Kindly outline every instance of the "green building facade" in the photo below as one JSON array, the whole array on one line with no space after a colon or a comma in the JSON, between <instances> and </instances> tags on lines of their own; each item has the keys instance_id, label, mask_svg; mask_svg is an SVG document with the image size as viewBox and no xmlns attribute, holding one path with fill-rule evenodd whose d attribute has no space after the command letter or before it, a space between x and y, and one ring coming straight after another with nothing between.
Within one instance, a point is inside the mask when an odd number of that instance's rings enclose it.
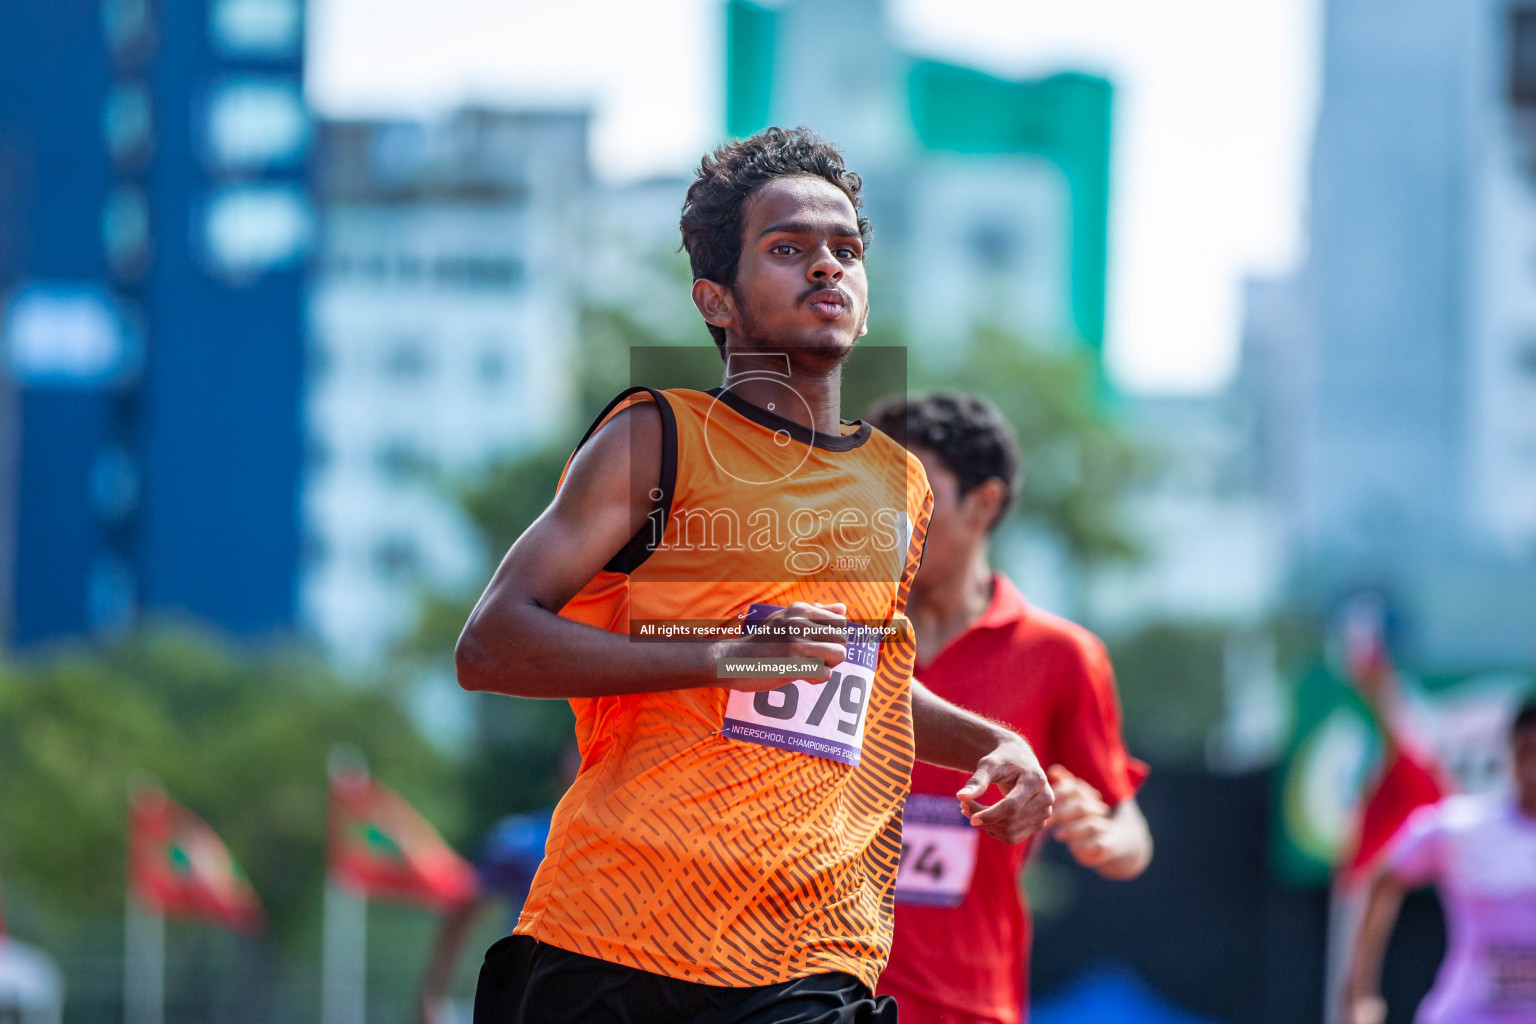
<instances>
[{"instance_id":1,"label":"green building facade","mask_svg":"<svg viewBox=\"0 0 1536 1024\"><path fill-rule=\"evenodd\" d=\"M1036 239L1031 250L1062 266L1039 266L1019 280L1050 278L1061 310L1051 341L1073 340L1101 351L1104 337L1112 88L1104 79L1070 72L1032 80L1009 80L969 68L899 53L886 41L878 0L831 0L814 8L818 24L848 25L839 39L857 38L861 49L888 51L872 61L853 61L854 72L882 80L854 82L827 76L827 110L836 106L840 89L887 92L890 124L873 145L845 145L851 163L870 182L871 206L918 205L927 169L941 167L963 182L968 168L1018 169L1020 183L1056 178L1064 184L1050 201L1064 206L1038 228L1055 237ZM866 125L822 126L823 108L794 100L792 86L818 73L816 39L788 48L786 39L809 40L807 33L788 31L810 5L802 0L771 7L745 0L728 0L726 10L726 133L733 138L748 135L771 124L804 124L842 144ZM990 173L1002 196L1010 193L1005 174ZM922 218L896 213L900 232ZM847 65L826 60L820 65L843 76ZM924 245L925 238L910 235L900 240L909 248ZM868 103L857 111L868 122ZM979 236L977 250L990 252ZM1027 174L1030 163L1046 165Z\"/></svg>"}]
</instances>

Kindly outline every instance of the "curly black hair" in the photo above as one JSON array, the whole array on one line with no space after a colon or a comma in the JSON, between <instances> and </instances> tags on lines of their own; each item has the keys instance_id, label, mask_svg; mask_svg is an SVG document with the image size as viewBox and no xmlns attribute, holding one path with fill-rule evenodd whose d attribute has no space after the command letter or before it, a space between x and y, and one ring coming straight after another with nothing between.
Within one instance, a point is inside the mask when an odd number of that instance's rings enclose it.
<instances>
[{"instance_id":1,"label":"curly black hair","mask_svg":"<svg viewBox=\"0 0 1536 1024\"><path fill-rule=\"evenodd\" d=\"M940 391L912 397L891 397L875 403L863 418L908 448L919 447L935 452L944 467L957 477L961 496L988 479L998 479L1005 487L1004 501L990 527L994 530L1006 517L1019 487L1020 459L1017 439L1013 428L993 404L981 396L950 391Z\"/></svg>"},{"instance_id":2,"label":"curly black hair","mask_svg":"<svg viewBox=\"0 0 1536 1024\"><path fill-rule=\"evenodd\" d=\"M727 142L702 158L696 177L687 191L680 221L683 248L688 252L693 277L728 286L734 283L743 245L744 205L758 189L778 178L800 176L819 176L844 192L855 209L860 236L867 248L872 233L868 219L860 214L862 177L846 169L842 156L834 146L802 126L788 130L772 126L745 139ZM716 344L723 349L726 335L721 327L708 325Z\"/></svg>"}]
</instances>

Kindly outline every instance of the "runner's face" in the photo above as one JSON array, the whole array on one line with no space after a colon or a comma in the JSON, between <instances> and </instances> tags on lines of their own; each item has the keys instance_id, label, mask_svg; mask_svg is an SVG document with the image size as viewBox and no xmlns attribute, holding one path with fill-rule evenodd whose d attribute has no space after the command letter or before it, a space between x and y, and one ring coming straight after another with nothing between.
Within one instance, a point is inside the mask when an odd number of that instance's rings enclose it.
<instances>
[{"instance_id":1,"label":"runner's face","mask_svg":"<svg viewBox=\"0 0 1536 1024\"><path fill-rule=\"evenodd\" d=\"M924 548L923 562L912 584L918 590L926 589L965 571L974 557L978 545L985 542L985 528L977 533L974 513L966 499L961 496L958 476L944 466L940 457L931 450L915 446L910 449L923 465L934 497Z\"/></svg>"},{"instance_id":2,"label":"runner's face","mask_svg":"<svg viewBox=\"0 0 1536 1024\"><path fill-rule=\"evenodd\" d=\"M762 187L746 202L742 252L735 282L728 291L733 309L736 341L748 349L808 349L838 361L846 357L863 331L868 309L863 247L853 205L843 191L819 177L801 176L777 179Z\"/></svg>"}]
</instances>

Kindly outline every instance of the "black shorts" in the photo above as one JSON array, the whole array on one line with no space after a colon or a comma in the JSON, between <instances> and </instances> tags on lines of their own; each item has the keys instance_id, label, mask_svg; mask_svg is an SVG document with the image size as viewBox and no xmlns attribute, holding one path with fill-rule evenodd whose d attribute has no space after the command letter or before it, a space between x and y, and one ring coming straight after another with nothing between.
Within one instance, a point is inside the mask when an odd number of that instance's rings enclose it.
<instances>
[{"instance_id":1,"label":"black shorts","mask_svg":"<svg viewBox=\"0 0 1536 1024\"><path fill-rule=\"evenodd\" d=\"M563 950L517 934L503 939L489 947L479 976L472 1024L896 1024L896 1005L890 997L875 997L858 979L846 974L822 974L762 987L732 988L682 981Z\"/></svg>"}]
</instances>

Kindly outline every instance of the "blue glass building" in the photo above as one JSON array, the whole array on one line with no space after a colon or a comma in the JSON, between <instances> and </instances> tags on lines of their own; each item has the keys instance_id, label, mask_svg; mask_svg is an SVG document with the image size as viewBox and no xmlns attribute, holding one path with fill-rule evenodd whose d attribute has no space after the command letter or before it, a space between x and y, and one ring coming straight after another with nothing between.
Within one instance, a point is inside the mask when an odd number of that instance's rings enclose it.
<instances>
[{"instance_id":1,"label":"blue glass building","mask_svg":"<svg viewBox=\"0 0 1536 1024\"><path fill-rule=\"evenodd\" d=\"M54 638L119 633L144 615L190 617L241 635L261 635L293 624L298 553L303 263L313 225L306 189L309 120L302 101L303 10L301 0L52 0L0 6L0 326L11 397L0 498L10 504L0 575L8 640L19 647Z\"/></svg>"}]
</instances>

